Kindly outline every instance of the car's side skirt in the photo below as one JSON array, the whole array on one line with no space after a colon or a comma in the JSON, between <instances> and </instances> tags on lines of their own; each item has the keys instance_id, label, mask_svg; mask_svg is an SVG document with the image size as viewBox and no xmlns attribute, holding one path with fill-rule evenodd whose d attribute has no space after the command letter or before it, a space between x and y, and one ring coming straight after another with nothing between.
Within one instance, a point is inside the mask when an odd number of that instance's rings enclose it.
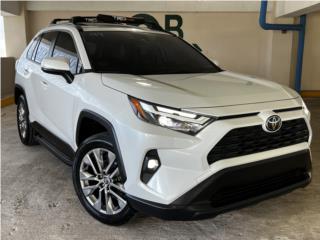
<instances>
[{"instance_id":1,"label":"car's side skirt","mask_svg":"<svg viewBox=\"0 0 320 240\"><path fill-rule=\"evenodd\" d=\"M75 155L75 153L71 146L52 133L47 129L37 122L32 122L31 125L34 130L35 130L36 134L36 139L40 144L44 146L57 157L61 160L68 165L72 165Z\"/></svg>"}]
</instances>

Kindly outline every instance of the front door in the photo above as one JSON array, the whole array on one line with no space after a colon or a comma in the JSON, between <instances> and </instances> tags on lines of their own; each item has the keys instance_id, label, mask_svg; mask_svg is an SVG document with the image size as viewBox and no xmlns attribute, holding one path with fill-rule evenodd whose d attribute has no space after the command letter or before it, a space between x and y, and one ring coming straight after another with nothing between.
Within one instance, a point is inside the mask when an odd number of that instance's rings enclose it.
<instances>
[{"instance_id":1,"label":"front door","mask_svg":"<svg viewBox=\"0 0 320 240\"><path fill-rule=\"evenodd\" d=\"M65 142L68 143L72 142L73 138L73 120L72 118L76 92L74 84L66 81L63 76L46 73L41 71L39 84L39 88L41 88L39 99L40 100L39 104L44 116L43 120L41 124L48 130L53 133L59 138ZM55 57L61 56L69 59L71 73L75 75L75 81L77 78L77 74L82 71L82 66L80 58L79 59L73 39L69 33L65 32L59 32L56 39L53 47L52 47L50 56Z\"/></svg>"}]
</instances>

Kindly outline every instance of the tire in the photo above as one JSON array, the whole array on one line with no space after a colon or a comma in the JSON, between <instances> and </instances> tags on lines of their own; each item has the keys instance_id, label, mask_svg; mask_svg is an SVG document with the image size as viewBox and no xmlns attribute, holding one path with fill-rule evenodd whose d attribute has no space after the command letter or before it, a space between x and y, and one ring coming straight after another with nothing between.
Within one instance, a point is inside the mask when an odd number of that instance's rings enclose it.
<instances>
[{"instance_id":1,"label":"tire","mask_svg":"<svg viewBox=\"0 0 320 240\"><path fill-rule=\"evenodd\" d=\"M119 171L118 163L118 159L114 152L114 148L111 143L110 138L106 133L101 133L93 136L84 141L79 148L76 154L73 166L73 182L75 190L81 203L88 213L96 219L105 224L114 225L120 225L126 223L134 215L134 211L129 205L125 194L123 185Z\"/></svg>"},{"instance_id":2,"label":"tire","mask_svg":"<svg viewBox=\"0 0 320 240\"><path fill-rule=\"evenodd\" d=\"M36 145L37 143L35 139L34 132L29 120L29 112L27 103L26 99L24 95L20 95L18 99L17 106L17 112L16 110L17 118L17 126L21 142L25 145L31 146L32 145Z\"/></svg>"}]
</instances>

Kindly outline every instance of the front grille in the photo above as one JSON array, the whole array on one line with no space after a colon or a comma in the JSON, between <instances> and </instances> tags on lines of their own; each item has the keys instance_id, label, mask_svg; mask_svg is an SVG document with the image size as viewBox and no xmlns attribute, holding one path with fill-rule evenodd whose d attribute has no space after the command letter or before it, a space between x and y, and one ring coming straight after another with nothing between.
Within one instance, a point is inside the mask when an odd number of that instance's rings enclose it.
<instances>
[{"instance_id":1,"label":"front grille","mask_svg":"<svg viewBox=\"0 0 320 240\"><path fill-rule=\"evenodd\" d=\"M309 137L309 133L308 128L304 119L296 119L294 120L284 121L280 130L274 133L268 133L263 130L261 125L240 128L234 129L227 133L216 145L209 153L207 158L209 165L217 161L222 159L226 159L270 150L288 146L308 141Z\"/></svg>"}]
</instances>

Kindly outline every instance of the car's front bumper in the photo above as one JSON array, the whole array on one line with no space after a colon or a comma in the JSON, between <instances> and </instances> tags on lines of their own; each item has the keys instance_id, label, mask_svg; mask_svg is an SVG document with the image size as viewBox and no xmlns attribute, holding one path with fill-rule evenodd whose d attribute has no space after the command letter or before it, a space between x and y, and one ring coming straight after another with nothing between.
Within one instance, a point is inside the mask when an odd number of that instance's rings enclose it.
<instances>
[{"instance_id":1,"label":"car's front bumper","mask_svg":"<svg viewBox=\"0 0 320 240\"><path fill-rule=\"evenodd\" d=\"M229 156L218 161L213 162L209 162L208 156L211 151L229 132L239 128L260 126L261 132L264 121L260 114L249 116L243 114L254 112L267 112L278 109L290 109L303 106L300 98L281 101L234 106L230 106L193 110L214 116L240 116L215 121L209 125L195 136L185 134L162 127L147 123L137 118L132 110L126 95L124 95L121 104L125 110L118 111L116 118L122 120L114 126L123 162L124 169L127 179L124 184L125 192L129 195L137 198L167 206L172 204L182 196L206 180L226 169L242 165L254 163L305 150L309 150L312 136L312 132L309 120L309 116L304 110L300 108L288 111L277 112L276 114L280 116L283 122L298 119L304 119L309 132L309 139L299 143L291 143L287 146L277 146L277 148L270 150L263 149L260 151L239 156ZM152 150L156 150L161 163L159 168L152 176L148 182L142 181L143 164L147 154ZM268 144L277 142L267 140ZM247 131L251 134L251 130Z\"/></svg>"},{"instance_id":2,"label":"car's front bumper","mask_svg":"<svg viewBox=\"0 0 320 240\"><path fill-rule=\"evenodd\" d=\"M226 168L208 178L168 205L156 203L138 198L128 194L129 203L132 207L141 212L164 219L177 220L183 220L200 219L214 216L223 212L242 207L272 197L291 191L297 188L306 186L311 180L311 158L309 149L280 156L256 162Z\"/></svg>"}]
</instances>

